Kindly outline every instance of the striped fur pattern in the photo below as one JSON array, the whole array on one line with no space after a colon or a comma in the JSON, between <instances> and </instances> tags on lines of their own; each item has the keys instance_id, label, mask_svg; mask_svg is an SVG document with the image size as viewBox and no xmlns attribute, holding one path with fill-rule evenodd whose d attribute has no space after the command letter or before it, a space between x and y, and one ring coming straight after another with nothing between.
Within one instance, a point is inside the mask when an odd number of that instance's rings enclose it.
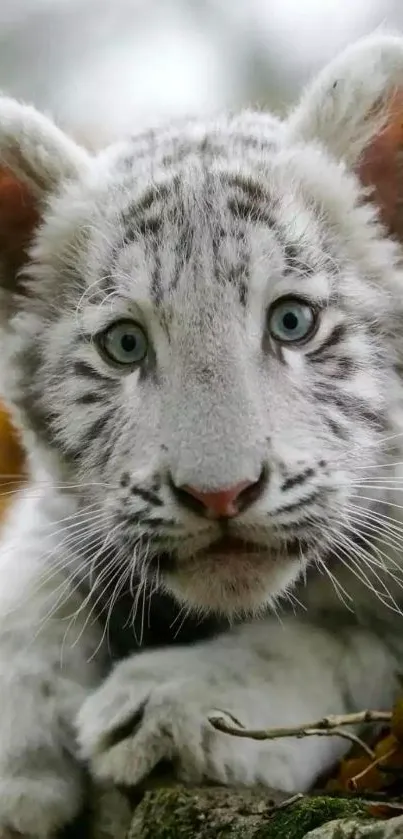
<instances>
[{"instance_id":1,"label":"striped fur pattern","mask_svg":"<svg viewBox=\"0 0 403 839\"><path fill-rule=\"evenodd\" d=\"M382 337L385 322L392 333L399 327L394 272L384 268L395 259L392 243L373 240L376 226L371 209L360 205L355 183L317 151L315 165L324 169L322 178L307 168L310 149L278 149L281 127L265 116L249 115L211 126L191 124L156 138L153 133L106 152L96 161L86 183L74 186L55 203L53 214L38 236L28 280L30 307L17 315L24 340L18 343L19 387L12 397L45 447L55 449L71 479L83 485L84 504L88 502L85 484L105 514L105 537L127 567L145 561L148 578L159 577L184 603L228 614L258 608L283 591L311 557L326 552L333 537L319 523L349 525L344 508L364 464L373 460L374 446L390 428L386 400L394 392L393 345ZM263 549L254 566L210 568L202 550L219 537L221 525L196 515L179 503L169 484L218 488L258 478L263 468L267 477L260 501L231 524L234 536L257 542ZM306 300L320 313L317 333L301 348L278 346L269 337L268 313L274 301L291 295ZM149 336L150 348L145 363L130 372L107 363L98 353L94 337L115 321L137 320ZM64 230L63 217L73 207L77 217ZM49 238L56 233L61 240L57 249L49 249ZM334 195L333 179L343 180L340 194Z\"/></svg>"},{"instance_id":2,"label":"striped fur pattern","mask_svg":"<svg viewBox=\"0 0 403 839\"><path fill-rule=\"evenodd\" d=\"M4 258L1 279L2 386L24 433L32 464L33 481L14 510L4 540L0 569L0 679L5 700L0 727L0 826L44 838L80 808L80 765L86 761L97 778L123 784L137 783L162 759L172 759L181 778L305 789L344 749L335 738L268 744L240 741L217 734L207 722L208 713L226 713L253 727L319 717L327 713L391 702L395 692L402 650L395 621L401 619L401 514L398 506L403 424L400 341L403 319L401 248L384 225L389 207L370 201L359 177L362 156L371 139L387 129L389 95L403 79L403 43L399 37L378 36L350 50L328 68L285 123L259 112L181 123L128 139L91 157L33 110L4 99L0 104L0 157L31 194L41 219L22 272L12 273ZM108 647L130 649L143 641L149 605L160 594L173 598L177 612L162 641L178 635L187 613L241 622L236 628L196 645L130 656L109 674ZM185 485L212 492L247 481L251 485L239 516L223 522L210 516L182 490ZM298 302L315 323L306 340L288 344L274 336L271 317L280 301ZM147 348L140 363L122 366L104 352L109 328L119 324L135 324ZM264 612L304 599L299 618L288 615L283 628ZM244 545L232 555L215 546L225 537ZM140 613L140 640L134 637Z\"/></svg>"}]
</instances>

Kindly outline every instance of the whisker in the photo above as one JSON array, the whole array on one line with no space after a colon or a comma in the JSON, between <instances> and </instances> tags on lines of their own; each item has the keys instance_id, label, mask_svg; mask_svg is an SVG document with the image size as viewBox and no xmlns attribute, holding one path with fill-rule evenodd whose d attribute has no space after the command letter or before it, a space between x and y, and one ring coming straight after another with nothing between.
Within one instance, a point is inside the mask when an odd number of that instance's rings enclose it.
<instances>
[{"instance_id":1,"label":"whisker","mask_svg":"<svg viewBox=\"0 0 403 839\"><path fill-rule=\"evenodd\" d=\"M371 464L363 466L356 466L355 468L358 470L374 470L384 468L390 468L398 466L403 466L403 461L393 461L391 462L379 463Z\"/></svg>"},{"instance_id":2,"label":"whisker","mask_svg":"<svg viewBox=\"0 0 403 839\"><path fill-rule=\"evenodd\" d=\"M368 565L378 568L397 584L401 588L403 588L403 576L398 576L389 567L389 563L393 565L396 570L402 575L403 570L397 563L393 561L390 555L386 553L379 547L384 542L380 539L373 543L363 537L361 531L355 531L368 546L369 550L365 552L365 560L362 556L364 562ZM391 547L396 551L396 547L392 545ZM354 532L355 528L352 528L352 532ZM380 559L383 555L384 559Z\"/></svg>"},{"instance_id":3,"label":"whisker","mask_svg":"<svg viewBox=\"0 0 403 839\"><path fill-rule=\"evenodd\" d=\"M358 511L363 514L367 512L375 519L379 520L380 524L392 523L395 525L397 530L403 529L403 521L392 517L388 515L380 513L378 510L371 508L367 510L361 506L353 503L348 504L348 508Z\"/></svg>"},{"instance_id":4,"label":"whisker","mask_svg":"<svg viewBox=\"0 0 403 839\"><path fill-rule=\"evenodd\" d=\"M377 504L383 504L388 507L394 506L397 509L403 509L403 506L390 501L390 500L379 498L374 499L374 498L358 494L354 494L352 493L350 497L362 500L366 500L374 503L375 499Z\"/></svg>"},{"instance_id":5,"label":"whisker","mask_svg":"<svg viewBox=\"0 0 403 839\"><path fill-rule=\"evenodd\" d=\"M374 570L370 565L369 570L373 573L375 577L385 591L386 597L375 587L361 566L360 561L368 568L367 556L364 550L358 550L357 546L343 533L338 533L338 539L337 546L341 554L339 554L339 559L342 563L356 578L360 582L380 600L380 602L391 610L401 614L401 610L384 582ZM343 560L343 555L348 559ZM352 559L354 554L357 559Z\"/></svg>"},{"instance_id":6,"label":"whisker","mask_svg":"<svg viewBox=\"0 0 403 839\"><path fill-rule=\"evenodd\" d=\"M346 590L337 578L327 566L325 562L320 558L318 556L315 563L321 572L325 574L329 579L335 591L336 595L346 609L348 609L350 612L354 612L354 608L352 607L353 599L351 595ZM334 546L332 549L336 557L339 558L338 555L337 550Z\"/></svg>"},{"instance_id":7,"label":"whisker","mask_svg":"<svg viewBox=\"0 0 403 839\"><path fill-rule=\"evenodd\" d=\"M375 531L383 535L387 535L395 540L394 544L399 545L403 540L403 524L394 524L394 520L388 521L388 517L384 516L384 520L380 519L376 516L373 516L366 511L360 508L356 505L346 505L346 511L349 515L349 520L354 519L355 523Z\"/></svg>"}]
</instances>

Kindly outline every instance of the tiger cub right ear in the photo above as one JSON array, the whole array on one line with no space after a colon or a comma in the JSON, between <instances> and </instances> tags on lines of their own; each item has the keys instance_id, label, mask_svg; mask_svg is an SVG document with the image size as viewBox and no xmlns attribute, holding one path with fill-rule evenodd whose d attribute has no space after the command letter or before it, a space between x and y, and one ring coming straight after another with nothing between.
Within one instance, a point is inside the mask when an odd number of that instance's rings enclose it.
<instances>
[{"instance_id":1,"label":"tiger cub right ear","mask_svg":"<svg viewBox=\"0 0 403 839\"><path fill-rule=\"evenodd\" d=\"M380 217L389 231L403 242L403 37L376 33L359 41L346 49L324 69L307 89L298 106L288 119L285 129L291 140L320 142L337 159L344 162L358 177L364 187L369 187L370 198L378 207Z\"/></svg>"}]
</instances>

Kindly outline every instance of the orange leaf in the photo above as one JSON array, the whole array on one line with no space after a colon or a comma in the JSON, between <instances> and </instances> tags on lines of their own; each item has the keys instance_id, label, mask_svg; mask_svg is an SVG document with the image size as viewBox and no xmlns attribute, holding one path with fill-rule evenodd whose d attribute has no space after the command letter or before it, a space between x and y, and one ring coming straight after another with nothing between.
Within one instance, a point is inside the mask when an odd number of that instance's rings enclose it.
<instances>
[{"instance_id":1,"label":"orange leaf","mask_svg":"<svg viewBox=\"0 0 403 839\"><path fill-rule=\"evenodd\" d=\"M403 815L403 803L374 802L368 806L368 811L370 815L376 818L385 819L391 818L399 815Z\"/></svg>"},{"instance_id":2,"label":"orange leaf","mask_svg":"<svg viewBox=\"0 0 403 839\"><path fill-rule=\"evenodd\" d=\"M403 776L403 747L392 734L388 734L380 739L374 749L375 758L372 760L367 754L345 759L340 763L337 776L328 781L326 789L331 792L343 792L348 791L363 792L367 791L376 792L387 789L396 779L396 773L387 773L388 769L402 770Z\"/></svg>"},{"instance_id":3,"label":"orange leaf","mask_svg":"<svg viewBox=\"0 0 403 839\"><path fill-rule=\"evenodd\" d=\"M391 730L394 735L399 742L403 744L403 697L400 697L396 702L393 710L391 724Z\"/></svg>"}]
</instances>

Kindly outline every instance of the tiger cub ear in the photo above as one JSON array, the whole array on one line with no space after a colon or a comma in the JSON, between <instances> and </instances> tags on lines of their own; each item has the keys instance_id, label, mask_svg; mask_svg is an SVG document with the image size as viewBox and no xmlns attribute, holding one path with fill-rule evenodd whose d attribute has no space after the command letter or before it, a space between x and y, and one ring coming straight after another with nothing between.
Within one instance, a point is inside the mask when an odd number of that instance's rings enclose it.
<instances>
[{"instance_id":1,"label":"tiger cub ear","mask_svg":"<svg viewBox=\"0 0 403 839\"><path fill-rule=\"evenodd\" d=\"M0 281L3 288L11 292L16 290L18 272L24 263L33 232L40 220L40 211L36 200L32 195L27 184L18 180L12 172L0 166Z\"/></svg>"},{"instance_id":2,"label":"tiger cub ear","mask_svg":"<svg viewBox=\"0 0 403 839\"><path fill-rule=\"evenodd\" d=\"M88 166L90 158L87 152L66 135L50 120L31 107L5 97L0 97L0 308L6 307L9 302L8 296L18 291L18 274L27 259L27 252L36 228L40 223L43 210L50 195L57 192L62 181L80 178Z\"/></svg>"},{"instance_id":3,"label":"tiger cub ear","mask_svg":"<svg viewBox=\"0 0 403 839\"><path fill-rule=\"evenodd\" d=\"M307 89L297 107L288 119L286 130L293 141L319 141L336 158L345 162L358 176L364 186L371 187L371 198L378 205L380 216L390 232L403 240L403 37L379 34L365 38L349 47L327 66Z\"/></svg>"}]
</instances>

